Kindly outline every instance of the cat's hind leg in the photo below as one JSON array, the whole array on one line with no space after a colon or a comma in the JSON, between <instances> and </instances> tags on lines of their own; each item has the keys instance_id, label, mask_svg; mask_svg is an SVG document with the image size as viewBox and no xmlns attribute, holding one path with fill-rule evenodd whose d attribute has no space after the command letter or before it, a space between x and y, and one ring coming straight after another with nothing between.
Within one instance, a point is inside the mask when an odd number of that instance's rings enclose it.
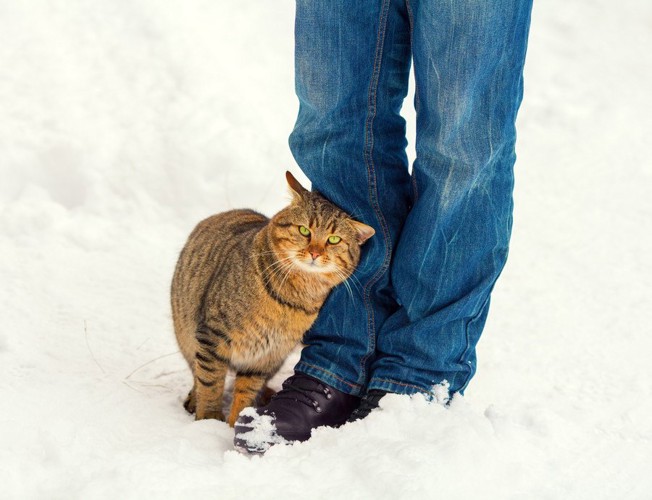
<instances>
[{"instance_id":1,"label":"cat's hind leg","mask_svg":"<svg viewBox=\"0 0 652 500\"><path fill-rule=\"evenodd\" d=\"M249 406L253 406L256 399L270 374L249 371L243 372L238 371L236 375L233 398L231 409L228 419L228 424L233 427L237 419L240 412L245 408Z\"/></svg>"},{"instance_id":2,"label":"cat's hind leg","mask_svg":"<svg viewBox=\"0 0 652 500\"><path fill-rule=\"evenodd\" d=\"M194 414L196 410L195 383L193 383L193 388L189 392L183 404L186 411L191 414Z\"/></svg>"}]
</instances>

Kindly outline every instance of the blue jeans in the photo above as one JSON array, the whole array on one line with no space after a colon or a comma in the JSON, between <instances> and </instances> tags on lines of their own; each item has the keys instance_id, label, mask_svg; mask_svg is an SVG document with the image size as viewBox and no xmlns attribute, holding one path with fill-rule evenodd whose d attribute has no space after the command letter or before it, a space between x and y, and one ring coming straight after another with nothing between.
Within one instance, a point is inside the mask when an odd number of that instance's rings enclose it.
<instances>
[{"instance_id":1,"label":"blue jeans","mask_svg":"<svg viewBox=\"0 0 652 500\"><path fill-rule=\"evenodd\" d=\"M447 380L451 392L463 392L477 368L475 349L488 314L490 293L506 261L512 222L512 196L516 114L522 98L522 77L532 0L296 0L296 90L301 106L290 140L292 154L317 191L377 231L365 246L362 260L351 282L351 293L343 286L334 289L305 340L306 345L296 369L355 396L373 388L403 394L430 393L435 385ZM409 70L414 61L417 118L416 159L410 175L406 153L405 121L399 113L407 93Z\"/></svg>"}]
</instances>

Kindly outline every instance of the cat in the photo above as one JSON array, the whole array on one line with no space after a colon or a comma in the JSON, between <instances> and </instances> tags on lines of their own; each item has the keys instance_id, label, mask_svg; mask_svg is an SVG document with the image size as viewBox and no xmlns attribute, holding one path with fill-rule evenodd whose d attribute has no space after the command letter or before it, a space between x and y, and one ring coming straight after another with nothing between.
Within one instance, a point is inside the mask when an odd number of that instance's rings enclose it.
<instances>
[{"instance_id":1,"label":"cat","mask_svg":"<svg viewBox=\"0 0 652 500\"><path fill-rule=\"evenodd\" d=\"M277 372L284 360L314 322L321 307L331 290L350 276L359 262L362 244L374 235L374 229L355 220L317 193L306 189L287 171L286 177L292 196L291 204L270 219L252 210L240 209L214 215L200 222L192 232L179 257L172 282L171 297L174 328L178 344L193 374L194 384L183 405L197 420L211 418L226 420L222 410L222 400L227 369L231 368L236 374L231 410L227 422L232 428L241 410L252 405L268 379Z\"/></svg>"}]
</instances>

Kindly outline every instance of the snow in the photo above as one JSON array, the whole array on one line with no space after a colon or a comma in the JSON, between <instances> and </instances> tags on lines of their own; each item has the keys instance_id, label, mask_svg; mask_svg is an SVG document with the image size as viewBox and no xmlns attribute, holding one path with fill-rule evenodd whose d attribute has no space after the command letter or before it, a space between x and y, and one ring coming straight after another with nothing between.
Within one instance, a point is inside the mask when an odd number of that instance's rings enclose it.
<instances>
[{"instance_id":1,"label":"snow","mask_svg":"<svg viewBox=\"0 0 652 500\"><path fill-rule=\"evenodd\" d=\"M52 1L0 2L0 265L2 317L0 336L0 497L11 499L189 498L193 495L226 498L498 498L639 499L652 497L652 390L651 335L652 166L647 147L652 126L651 3L644 0L535 2L519 131L515 222L510 259L493 297L492 311L478 351L479 370L464 398L455 398L449 408L414 397L389 396L381 401L382 410L340 429L318 429L307 443L273 447L264 457L247 457L232 450L233 431L220 421L194 422L181 407L191 380L172 333L168 300L169 284L177 255L194 223L209 214L235 207L251 207L271 215L286 203L285 169L298 173L286 144L298 107L293 92L293 2L214 1Z\"/></svg>"}]
</instances>

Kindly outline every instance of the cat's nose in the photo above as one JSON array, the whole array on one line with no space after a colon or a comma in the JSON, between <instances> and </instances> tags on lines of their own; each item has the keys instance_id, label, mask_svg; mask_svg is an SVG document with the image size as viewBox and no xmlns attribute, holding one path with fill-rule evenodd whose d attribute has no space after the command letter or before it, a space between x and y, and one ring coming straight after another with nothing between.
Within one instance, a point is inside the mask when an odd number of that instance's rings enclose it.
<instances>
[{"instance_id":1,"label":"cat's nose","mask_svg":"<svg viewBox=\"0 0 652 500\"><path fill-rule=\"evenodd\" d=\"M317 259L321 254L320 252L314 251L310 251L310 253L312 257L313 261Z\"/></svg>"}]
</instances>

